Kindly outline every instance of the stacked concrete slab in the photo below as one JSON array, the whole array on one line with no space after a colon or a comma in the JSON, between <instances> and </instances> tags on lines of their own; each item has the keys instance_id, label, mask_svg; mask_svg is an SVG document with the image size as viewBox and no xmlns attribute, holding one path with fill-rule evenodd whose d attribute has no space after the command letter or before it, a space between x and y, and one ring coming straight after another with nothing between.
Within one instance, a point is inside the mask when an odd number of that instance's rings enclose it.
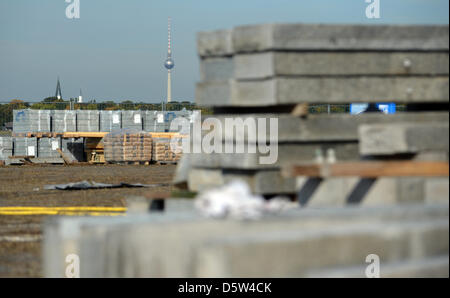
<instances>
[{"instance_id":1,"label":"stacked concrete slab","mask_svg":"<svg viewBox=\"0 0 450 298\"><path fill-rule=\"evenodd\" d=\"M27 109L25 110L13 110L13 131L17 133L38 132L51 132L51 110L35 110Z\"/></svg>"},{"instance_id":2,"label":"stacked concrete slab","mask_svg":"<svg viewBox=\"0 0 450 298\"><path fill-rule=\"evenodd\" d=\"M345 208L292 210L283 214L267 216L255 221L215 220L201 218L194 213L167 212L162 214L130 215L120 218L53 218L45 224L43 252L45 277L64 277L67 267L66 256L73 253L80 257L80 277L179 277L183 278L202 277L306 277L310 276L333 277L366 277L367 257L375 255L380 259L380 277L448 277L448 205L420 205L368 208Z\"/></svg>"},{"instance_id":3,"label":"stacked concrete slab","mask_svg":"<svg viewBox=\"0 0 450 298\"><path fill-rule=\"evenodd\" d=\"M95 132L100 131L100 120L99 115L100 111L94 110L78 110L76 111L77 117L77 126L76 131L85 132Z\"/></svg>"},{"instance_id":4,"label":"stacked concrete slab","mask_svg":"<svg viewBox=\"0 0 450 298\"><path fill-rule=\"evenodd\" d=\"M164 116L163 112L159 111L145 111L144 120L144 130L146 131L159 132L164 132L166 127L165 128Z\"/></svg>"},{"instance_id":5,"label":"stacked concrete slab","mask_svg":"<svg viewBox=\"0 0 450 298\"><path fill-rule=\"evenodd\" d=\"M160 132L166 132L170 131L170 125L171 121L177 117L176 113L178 112L174 111L145 111L144 129L145 131Z\"/></svg>"},{"instance_id":6,"label":"stacked concrete slab","mask_svg":"<svg viewBox=\"0 0 450 298\"><path fill-rule=\"evenodd\" d=\"M118 130L122 128L122 115L121 111L100 111L100 131L106 132L110 132L114 130Z\"/></svg>"},{"instance_id":7,"label":"stacked concrete slab","mask_svg":"<svg viewBox=\"0 0 450 298\"><path fill-rule=\"evenodd\" d=\"M0 137L0 160L4 161L8 159L8 157L13 155L13 138L11 137Z\"/></svg>"},{"instance_id":8,"label":"stacked concrete slab","mask_svg":"<svg viewBox=\"0 0 450 298\"><path fill-rule=\"evenodd\" d=\"M218 106L265 106L311 102L334 103L379 101L414 102L448 102L448 26L389 26L268 24L266 25L244 26L228 30L200 33L198 37L198 51L201 58L202 81L197 86L196 102L201 105Z\"/></svg>"},{"instance_id":9,"label":"stacked concrete slab","mask_svg":"<svg viewBox=\"0 0 450 298\"><path fill-rule=\"evenodd\" d=\"M61 156L57 150L57 149L61 149L61 138L39 138L38 141L38 154L37 156L41 158L57 158Z\"/></svg>"},{"instance_id":10,"label":"stacked concrete slab","mask_svg":"<svg viewBox=\"0 0 450 298\"><path fill-rule=\"evenodd\" d=\"M51 113L52 128L52 132L71 132L76 131L77 127L77 112L74 110L52 110Z\"/></svg>"},{"instance_id":11,"label":"stacked concrete slab","mask_svg":"<svg viewBox=\"0 0 450 298\"><path fill-rule=\"evenodd\" d=\"M122 111L122 120L123 122L122 127L125 129L134 129L140 131L144 129L143 124L144 123L145 111Z\"/></svg>"},{"instance_id":12,"label":"stacked concrete slab","mask_svg":"<svg viewBox=\"0 0 450 298\"><path fill-rule=\"evenodd\" d=\"M38 153L37 148L37 138L33 137L34 138L22 137L15 137L14 140L14 147L13 155L16 156L32 156L37 157Z\"/></svg>"},{"instance_id":13,"label":"stacked concrete slab","mask_svg":"<svg viewBox=\"0 0 450 298\"><path fill-rule=\"evenodd\" d=\"M282 178L280 167L295 163L328 160L343 161L377 157L377 151L386 150L395 156L409 154L416 159L448 160L448 111L417 111L385 115L381 113L366 113L359 115L334 114L304 115L307 103L322 104L368 102L394 102L406 104L448 104L449 96L448 73L448 26L379 26L345 25L269 24L237 27L233 29L199 33L198 38L198 51L200 58L201 81L196 86L196 104L212 107L222 127L223 144L255 144L256 153L237 153L185 154L181 162L189 165L181 180L187 180L191 190L198 191L226 183L237 178L247 181L254 192L265 195L294 194L307 179ZM262 164L259 158L267 155L247 133L247 120L256 120L257 117L266 120L265 135L267 141L278 141L278 158L274 164ZM381 178L373 188L373 198L366 202L381 201L387 187L395 194L388 201L399 202L411 196L410 179ZM346 196L358 180L336 178L322 183L318 197L327 198L322 204L344 204ZM399 127L374 139L367 134L381 122L387 129L397 123ZM238 130L228 135L224 128L226 118L241 119ZM270 134L269 122L272 117L278 124L278 139ZM422 186L415 198L422 201L431 196ZM400 148L380 148L379 140ZM314 197L310 203L322 201ZM433 178L425 181L441 181ZM358 133L360 125L363 132Z\"/></svg>"},{"instance_id":14,"label":"stacked concrete slab","mask_svg":"<svg viewBox=\"0 0 450 298\"><path fill-rule=\"evenodd\" d=\"M0 160L11 161L14 163L21 163L20 158L16 159L10 159L11 156L33 156L37 158L32 161L37 163L42 162L63 162L57 149L61 149L67 158L73 161L84 161L84 147L83 138L45 138L47 137L39 138L13 137L0 137Z\"/></svg>"},{"instance_id":15,"label":"stacked concrete slab","mask_svg":"<svg viewBox=\"0 0 450 298\"><path fill-rule=\"evenodd\" d=\"M190 122L194 111L124 111L120 110L114 111L82 110L27 110L14 110L13 133L18 134L33 132L72 132L76 131L83 132L94 132L101 131L108 132L120 129L130 129L143 130L151 132L180 131L177 127L171 129L171 124L174 119L183 118Z\"/></svg>"}]
</instances>

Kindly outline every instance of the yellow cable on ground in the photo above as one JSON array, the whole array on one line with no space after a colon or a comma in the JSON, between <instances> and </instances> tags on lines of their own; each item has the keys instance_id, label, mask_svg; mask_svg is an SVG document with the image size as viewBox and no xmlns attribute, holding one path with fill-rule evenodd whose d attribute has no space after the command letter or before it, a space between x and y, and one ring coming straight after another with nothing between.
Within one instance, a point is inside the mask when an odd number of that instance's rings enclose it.
<instances>
[{"instance_id":1,"label":"yellow cable on ground","mask_svg":"<svg viewBox=\"0 0 450 298\"><path fill-rule=\"evenodd\" d=\"M0 207L0 215L65 215L76 216L80 215L101 216L121 215L128 209L125 207L112 207L90 206L78 206L56 207L29 206L10 206L8 207Z\"/></svg>"},{"instance_id":2,"label":"yellow cable on ground","mask_svg":"<svg viewBox=\"0 0 450 298\"><path fill-rule=\"evenodd\" d=\"M49 207L43 206L10 206L6 207L0 207L0 211L26 210L47 210L70 211L113 211L120 212L125 211L128 209L125 207L112 207L90 206L66 206L62 207L48 206Z\"/></svg>"},{"instance_id":3,"label":"yellow cable on ground","mask_svg":"<svg viewBox=\"0 0 450 298\"><path fill-rule=\"evenodd\" d=\"M54 215L75 216L114 216L125 215L125 213L119 212L72 212L50 211L0 211L0 215L15 216L37 215Z\"/></svg>"}]
</instances>

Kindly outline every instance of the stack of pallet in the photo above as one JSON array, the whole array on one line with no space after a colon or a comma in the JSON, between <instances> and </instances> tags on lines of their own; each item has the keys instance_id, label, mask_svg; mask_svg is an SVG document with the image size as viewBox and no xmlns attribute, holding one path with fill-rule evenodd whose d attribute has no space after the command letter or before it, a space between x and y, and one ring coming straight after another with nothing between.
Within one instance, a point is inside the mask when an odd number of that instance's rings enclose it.
<instances>
[{"instance_id":1,"label":"stack of pallet","mask_svg":"<svg viewBox=\"0 0 450 298\"><path fill-rule=\"evenodd\" d=\"M77 115L77 126L75 131L86 132L95 132L100 131L100 115L99 111L95 110L78 110L76 111Z\"/></svg>"},{"instance_id":2,"label":"stack of pallet","mask_svg":"<svg viewBox=\"0 0 450 298\"><path fill-rule=\"evenodd\" d=\"M43 133L54 132L58 133L67 132L109 132L124 129L142 130L150 132L165 132L167 131L176 132L180 131L181 127L171 127L172 121L178 118L185 118L189 123L198 111L190 111L186 110L178 111L157 111L123 110L109 111L87 110L39 110L23 109L23 110L13 110L13 135L22 137L29 133Z\"/></svg>"},{"instance_id":3,"label":"stack of pallet","mask_svg":"<svg viewBox=\"0 0 450 298\"><path fill-rule=\"evenodd\" d=\"M143 125L144 121L145 111L122 111L122 128L125 129L143 130L144 129Z\"/></svg>"},{"instance_id":4,"label":"stack of pallet","mask_svg":"<svg viewBox=\"0 0 450 298\"><path fill-rule=\"evenodd\" d=\"M173 138L163 137L154 137L153 140L152 161L160 163L177 163L180 159L182 155L182 148L180 142L172 142Z\"/></svg>"},{"instance_id":5,"label":"stack of pallet","mask_svg":"<svg viewBox=\"0 0 450 298\"><path fill-rule=\"evenodd\" d=\"M51 131L54 132L59 132L76 131L77 127L77 111L73 110L52 110L51 113L51 122L52 126Z\"/></svg>"},{"instance_id":6,"label":"stack of pallet","mask_svg":"<svg viewBox=\"0 0 450 298\"><path fill-rule=\"evenodd\" d=\"M360 147L359 126L383 123L387 132L396 123L402 126L414 125L415 129L399 128L379 137L387 146L398 143L402 150L396 152L402 155L409 154L412 159L431 159L448 161L448 104L449 96L448 73L448 26L394 26L270 24L266 25L244 26L228 30L202 33L198 34L198 49L201 60L201 82L197 84L196 104L211 106L222 127L223 143L253 143L257 152L196 154L186 155L186 163L190 165L190 171L181 178L186 179L191 190L196 191L223 184L236 178L246 180L253 192L265 195L294 194L307 179L287 178L281 174L281 168L298 163L328 160L333 161L355 161L371 151ZM406 105L406 112L389 115L381 113L364 113L360 115L338 114L326 114L306 115L307 104L367 103L394 102ZM245 122L261 118L266 120L265 134L267 142L278 141L275 163L262 165L260 157L268 156L252 136L244 131L238 135L225 131L225 118L240 119ZM436 188L416 183L409 178L386 178L381 180L370 190L376 201L382 199L387 192L397 200L407 200L412 191L411 185L420 185L415 197L427 198L434 189L448 189L448 182ZM326 199L324 204L341 202L356 180L335 178L320 186L319 196ZM269 130L270 118L278 125L277 136ZM430 134L436 126L440 130Z\"/></svg>"},{"instance_id":7,"label":"stack of pallet","mask_svg":"<svg viewBox=\"0 0 450 298\"><path fill-rule=\"evenodd\" d=\"M11 137L0 137L0 161L6 161L9 157L13 155L13 138Z\"/></svg>"},{"instance_id":8,"label":"stack of pallet","mask_svg":"<svg viewBox=\"0 0 450 298\"><path fill-rule=\"evenodd\" d=\"M39 110L25 109L23 110L13 110L13 131L16 133L39 132L51 132L51 110Z\"/></svg>"},{"instance_id":9,"label":"stack of pallet","mask_svg":"<svg viewBox=\"0 0 450 298\"><path fill-rule=\"evenodd\" d=\"M39 138L38 141L38 157L49 158L60 158L60 154L57 149L61 149L61 138Z\"/></svg>"},{"instance_id":10,"label":"stack of pallet","mask_svg":"<svg viewBox=\"0 0 450 298\"><path fill-rule=\"evenodd\" d=\"M27 138L29 137L15 137L13 140L14 144L14 148L13 154L16 156L37 156L38 152L37 151L37 147L38 139L35 137Z\"/></svg>"},{"instance_id":11,"label":"stack of pallet","mask_svg":"<svg viewBox=\"0 0 450 298\"><path fill-rule=\"evenodd\" d=\"M151 134L144 132L122 131L108 134L103 138L105 160L112 163L135 162L150 162L152 155L152 138Z\"/></svg>"},{"instance_id":12,"label":"stack of pallet","mask_svg":"<svg viewBox=\"0 0 450 298\"><path fill-rule=\"evenodd\" d=\"M116 130L120 130L122 127L122 115L121 111L100 111L100 131L109 132Z\"/></svg>"}]
</instances>

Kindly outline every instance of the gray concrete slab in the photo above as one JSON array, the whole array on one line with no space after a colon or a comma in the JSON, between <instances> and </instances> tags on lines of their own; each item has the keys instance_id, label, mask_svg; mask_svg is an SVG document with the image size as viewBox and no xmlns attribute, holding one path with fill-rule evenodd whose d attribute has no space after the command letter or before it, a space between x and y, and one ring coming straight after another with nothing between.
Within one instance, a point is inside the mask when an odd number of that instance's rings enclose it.
<instances>
[{"instance_id":1,"label":"gray concrete slab","mask_svg":"<svg viewBox=\"0 0 450 298\"><path fill-rule=\"evenodd\" d=\"M211 106L265 106L285 104L308 103L348 103L369 102L373 101L382 102L414 103L421 102L449 102L449 85L448 76L424 77L363 77L329 77L307 78L303 77L270 79L266 80L240 81L233 80L218 82L201 82L197 84L196 93L196 104Z\"/></svg>"},{"instance_id":2,"label":"gray concrete slab","mask_svg":"<svg viewBox=\"0 0 450 298\"><path fill-rule=\"evenodd\" d=\"M442 122L420 123L413 122L407 123L385 124L387 123L377 124L367 124L359 126L360 152L363 155L379 155L412 154L430 151L444 152L449 153L449 124L447 120Z\"/></svg>"}]
</instances>

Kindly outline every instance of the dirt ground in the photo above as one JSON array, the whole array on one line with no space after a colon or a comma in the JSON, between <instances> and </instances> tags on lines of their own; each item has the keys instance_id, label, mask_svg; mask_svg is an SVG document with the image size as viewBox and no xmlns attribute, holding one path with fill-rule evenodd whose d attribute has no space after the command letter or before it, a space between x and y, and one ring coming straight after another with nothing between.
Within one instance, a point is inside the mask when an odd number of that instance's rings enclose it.
<instances>
[{"instance_id":1,"label":"dirt ground","mask_svg":"<svg viewBox=\"0 0 450 298\"><path fill-rule=\"evenodd\" d=\"M176 166L172 165L128 165L58 166L20 166L0 167L0 207L35 206L43 206L47 207L82 206L126 207L125 197L132 195L140 195L151 192L157 193L171 191L171 186L160 186L149 188L131 188L69 191L53 190L43 190L44 185L76 182L85 180L106 183L117 183L121 182L149 184L170 183ZM42 277L41 250L42 234L41 225L46 216L38 215L0 215L0 277Z\"/></svg>"}]
</instances>

